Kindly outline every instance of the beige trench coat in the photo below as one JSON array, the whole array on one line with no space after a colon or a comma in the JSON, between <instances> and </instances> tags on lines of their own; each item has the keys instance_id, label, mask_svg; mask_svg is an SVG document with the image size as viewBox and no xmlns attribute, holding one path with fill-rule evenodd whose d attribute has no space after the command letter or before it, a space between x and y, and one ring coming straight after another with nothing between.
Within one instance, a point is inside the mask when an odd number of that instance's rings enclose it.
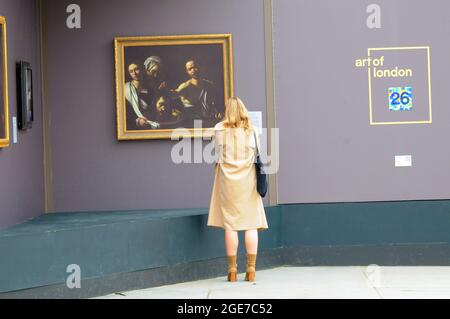
<instances>
[{"instance_id":1,"label":"beige trench coat","mask_svg":"<svg viewBox=\"0 0 450 319\"><path fill-rule=\"evenodd\" d=\"M253 133L247 134L244 129L238 128L239 129L224 128L221 121L214 128L214 135L213 139L217 160L217 164L215 164L215 175L211 198L207 225L222 228L226 230L250 230L255 229L262 230L268 228L265 212L262 199L256 189L256 173L254 164L255 154L255 141Z\"/></svg>"}]
</instances>

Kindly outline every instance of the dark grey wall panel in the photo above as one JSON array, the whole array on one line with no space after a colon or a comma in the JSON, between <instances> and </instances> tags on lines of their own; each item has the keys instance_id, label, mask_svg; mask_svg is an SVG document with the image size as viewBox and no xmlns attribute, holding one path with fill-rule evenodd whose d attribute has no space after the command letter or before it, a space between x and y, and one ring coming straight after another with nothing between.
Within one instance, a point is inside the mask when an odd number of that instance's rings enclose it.
<instances>
[{"instance_id":1,"label":"dark grey wall panel","mask_svg":"<svg viewBox=\"0 0 450 319\"><path fill-rule=\"evenodd\" d=\"M39 32L39 20L38 3L34 0L0 0L0 15L5 16L7 25L8 84L10 132L10 147L0 150L0 229L15 224L43 213L44 208L42 123L41 100L41 79ZM18 133L18 144L13 144L12 117L17 115L16 83L15 64L19 60L29 61L33 70L34 120L32 129Z\"/></svg>"},{"instance_id":2,"label":"dark grey wall panel","mask_svg":"<svg viewBox=\"0 0 450 319\"><path fill-rule=\"evenodd\" d=\"M450 243L450 234L448 230L450 226L450 201L406 201L403 202L351 203L314 204L288 205L281 205L283 246L321 246L370 245L410 244L437 243Z\"/></svg>"},{"instance_id":3,"label":"dark grey wall panel","mask_svg":"<svg viewBox=\"0 0 450 319\"><path fill-rule=\"evenodd\" d=\"M9 291L56 284L64 284L69 275L66 271L68 265L75 264L80 266L82 279L97 278L119 273L126 273L224 257L225 253L223 230L207 226L207 209L202 209L167 211L163 210L145 211L98 212L80 213L66 213L46 214L26 223L0 231L0 293ZM281 240L279 207L266 207L269 229L260 233L259 251L263 252L280 246ZM245 255L245 245L242 237L240 244L240 253Z\"/></svg>"},{"instance_id":4,"label":"dark grey wall panel","mask_svg":"<svg viewBox=\"0 0 450 319\"><path fill-rule=\"evenodd\" d=\"M233 34L233 46L235 93L241 96L251 111L265 111L265 77L263 0L230 0L154 1L144 0L82 0L75 2L81 7L82 19L81 30L69 30L66 26L66 7L73 1L45 0L45 13L48 32L45 39L47 45L49 106L51 110L51 143L53 150L53 162L54 210L60 212L75 211L164 208L205 207L209 206L213 177L213 166L205 164L176 165L171 162L170 151L175 142L165 140L116 142L116 134L113 40L114 36L135 36L226 33Z\"/></svg>"},{"instance_id":5,"label":"dark grey wall panel","mask_svg":"<svg viewBox=\"0 0 450 319\"><path fill-rule=\"evenodd\" d=\"M449 134L448 81L450 74L450 46L447 40L450 35L450 21L448 17L450 2L442 0L431 1L409 0L381 0L377 1L359 0L338 1L328 0L274 0L274 27L277 123L280 128L280 169L278 179L280 203L346 202L431 199L447 199L450 195L448 184L450 177L450 152L446 146ZM368 69L354 67L356 59L366 57L368 47L431 46L431 72L433 123L429 124L369 126ZM366 8L371 2L381 6L381 29L369 29L366 25ZM412 167L394 168L394 155L412 155ZM388 106L387 90L376 94ZM415 62L406 57L394 61L398 64ZM422 89L420 82L413 82L415 90ZM419 107L423 100L417 98L415 107ZM414 71L421 72L419 65Z\"/></svg>"},{"instance_id":6,"label":"dark grey wall panel","mask_svg":"<svg viewBox=\"0 0 450 319\"><path fill-rule=\"evenodd\" d=\"M0 231L0 250L4 258L0 258L0 298L9 297L1 293L41 286L40 290L19 292L37 299L46 296L61 297L78 295L91 296L114 292L224 275L226 266L223 230L206 226L207 209L187 210L174 210L68 213L48 214L23 224ZM366 265L374 263L380 265L449 265L450 236L448 232L450 201L421 201L417 202L353 203L286 205L267 207L269 229L259 233L258 264L259 269L277 265ZM72 292L65 286L68 264L78 264L81 268L82 289ZM245 253L243 235L241 231L238 265L245 265Z\"/></svg>"}]
</instances>

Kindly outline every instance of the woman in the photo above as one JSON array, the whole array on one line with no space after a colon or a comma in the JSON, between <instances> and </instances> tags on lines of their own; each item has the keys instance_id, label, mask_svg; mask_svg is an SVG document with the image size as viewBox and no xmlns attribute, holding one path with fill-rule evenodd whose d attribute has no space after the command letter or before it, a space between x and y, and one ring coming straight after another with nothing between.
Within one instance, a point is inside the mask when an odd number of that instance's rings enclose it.
<instances>
[{"instance_id":1,"label":"woman","mask_svg":"<svg viewBox=\"0 0 450 319\"><path fill-rule=\"evenodd\" d=\"M159 123L148 119L150 118L154 119L156 116L153 104L153 98L148 90L143 84L141 71L137 63L132 62L128 67L128 71L131 79L131 81L125 83L125 96L127 103L127 129L144 129L150 126L152 129L159 128Z\"/></svg>"},{"instance_id":2,"label":"woman","mask_svg":"<svg viewBox=\"0 0 450 319\"><path fill-rule=\"evenodd\" d=\"M208 225L225 229L225 245L228 262L228 281L237 281L237 269L236 258L238 247L238 231L245 231L245 245L247 254L246 281L255 281L256 260L258 243L258 230L268 229L262 198L256 190L256 173L254 164L255 158L255 146L259 142L249 119L248 111L242 101L236 97L231 97L226 104L224 120L214 127L215 133L214 137L215 149L218 159L215 169L215 176L210 205L208 220Z\"/></svg>"}]
</instances>

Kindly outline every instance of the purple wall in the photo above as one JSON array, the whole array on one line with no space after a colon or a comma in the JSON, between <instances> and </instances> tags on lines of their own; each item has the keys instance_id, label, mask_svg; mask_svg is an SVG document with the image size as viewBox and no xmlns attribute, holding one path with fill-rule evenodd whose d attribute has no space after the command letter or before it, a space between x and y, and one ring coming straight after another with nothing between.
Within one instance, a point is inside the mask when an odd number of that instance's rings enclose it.
<instances>
[{"instance_id":1,"label":"purple wall","mask_svg":"<svg viewBox=\"0 0 450 319\"><path fill-rule=\"evenodd\" d=\"M165 140L150 140L117 142L116 136L113 40L114 36L130 36L229 33L233 35L234 77L235 94L242 97L251 111L263 111L263 121L265 122L265 100L264 20L262 0L192 0L188 1L110 0L79 0L74 2L81 6L82 26L79 31L66 28L66 6L74 1L47 0L44 8L48 32L45 38L46 48L49 107L51 111L51 141L53 158L53 177L54 211L73 211L205 207L209 205L213 176L213 166L205 164L172 164L170 156L171 148L176 142Z\"/></svg>"},{"instance_id":2,"label":"purple wall","mask_svg":"<svg viewBox=\"0 0 450 319\"><path fill-rule=\"evenodd\" d=\"M279 203L348 202L449 199L450 159L448 144L450 110L448 106L448 99L450 68L450 46L447 40L450 36L449 1L439 0L426 2L419 0L363 0L340 1L328 0L274 0L273 12L274 22L277 124L280 128L280 138ZM399 47L430 46L433 124L370 125L368 77L367 68L355 68L355 60L367 57L367 48ZM374 109L389 113L388 98L388 87L413 86L414 92L412 116L420 115L422 109L428 110L428 95L426 55L422 53L417 59L403 51L402 57L390 61L402 68L414 66L415 79L385 78L377 92L373 78L371 96L381 102L372 104ZM367 6L373 2L381 6L381 29L371 29L367 27ZM394 167L395 155L412 155L412 167ZM408 114L397 114L404 122Z\"/></svg>"},{"instance_id":3,"label":"purple wall","mask_svg":"<svg viewBox=\"0 0 450 319\"><path fill-rule=\"evenodd\" d=\"M7 47L8 63L9 105L10 135L11 142L8 148L0 149L0 228L15 224L43 213L44 207L43 164L42 127L41 97L40 68L38 9L37 0L0 0L0 15L5 16L7 24ZM25 132L19 132L17 145L12 143L12 117L17 115L15 63L18 59L30 62L33 69L33 84L35 120L32 129Z\"/></svg>"}]
</instances>

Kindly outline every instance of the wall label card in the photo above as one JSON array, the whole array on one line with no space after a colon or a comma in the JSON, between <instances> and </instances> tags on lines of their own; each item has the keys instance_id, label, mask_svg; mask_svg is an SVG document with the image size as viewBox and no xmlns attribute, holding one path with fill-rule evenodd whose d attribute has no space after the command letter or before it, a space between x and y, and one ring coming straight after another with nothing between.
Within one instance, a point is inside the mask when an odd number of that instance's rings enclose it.
<instances>
[{"instance_id":1,"label":"wall label card","mask_svg":"<svg viewBox=\"0 0 450 319\"><path fill-rule=\"evenodd\" d=\"M262 112L258 111L259 112L249 112L250 120L252 124L259 135L263 134L262 133Z\"/></svg>"},{"instance_id":2,"label":"wall label card","mask_svg":"<svg viewBox=\"0 0 450 319\"><path fill-rule=\"evenodd\" d=\"M407 167L412 166L412 156L410 155L397 155L399 156L395 156L395 166L398 167Z\"/></svg>"}]
</instances>

